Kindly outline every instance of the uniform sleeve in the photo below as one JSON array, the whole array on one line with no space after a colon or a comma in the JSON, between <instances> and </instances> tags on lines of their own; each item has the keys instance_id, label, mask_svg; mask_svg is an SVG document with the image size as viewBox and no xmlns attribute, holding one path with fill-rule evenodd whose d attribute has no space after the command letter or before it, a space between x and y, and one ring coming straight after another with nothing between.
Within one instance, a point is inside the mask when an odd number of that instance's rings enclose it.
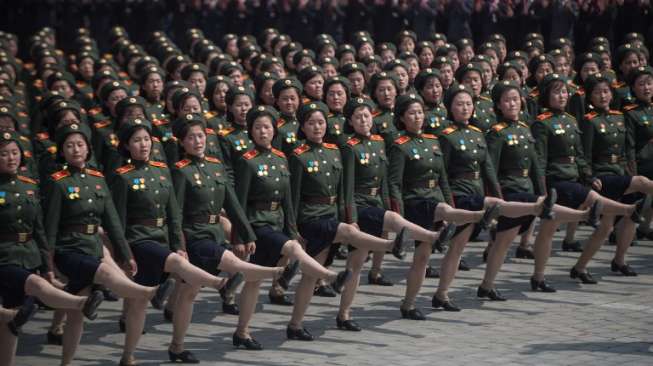
<instances>
[{"instance_id":1,"label":"uniform sleeve","mask_svg":"<svg viewBox=\"0 0 653 366\"><path fill-rule=\"evenodd\" d=\"M389 153L389 164L388 179L389 193L391 209L399 214L404 215L403 198L403 179L405 168L405 157L399 146L394 144L390 146Z\"/></svg>"},{"instance_id":2,"label":"uniform sleeve","mask_svg":"<svg viewBox=\"0 0 653 366\"><path fill-rule=\"evenodd\" d=\"M625 145L627 161L631 167L636 168L636 136L637 126L636 122L629 112L625 112L626 138ZM637 175L637 172L635 170L632 175Z\"/></svg>"},{"instance_id":3,"label":"uniform sleeve","mask_svg":"<svg viewBox=\"0 0 653 366\"><path fill-rule=\"evenodd\" d=\"M355 175L355 164L353 148L348 145L346 145L341 148L343 167L343 175L344 197L344 204L347 205L346 210L349 210L349 214L353 209L354 200ZM357 222L357 216L355 221L353 215L348 215L346 223L353 223Z\"/></svg>"},{"instance_id":4,"label":"uniform sleeve","mask_svg":"<svg viewBox=\"0 0 653 366\"><path fill-rule=\"evenodd\" d=\"M132 258L131 252L127 243L127 241L124 235L124 228L121 224L116 208L111 195L106 196L104 211L102 218L102 225L109 237L113 246L113 252L117 263L124 263ZM102 184L104 189L108 189L106 184Z\"/></svg>"},{"instance_id":5,"label":"uniform sleeve","mask_svg":"<svg viewBox=\"0 0 653 366\"><path fill-rule=\"evenodd\" d=\"M235 187L235 192L239 202L246 212L249 192L251 183L253 176L247 160L241 157L237 161L234 170L236 176L238 176L238 183Z\"/></svg>"},{"instance_id":6,"label":"uniform sleeve","mask_svg":"<svg viewBox=\"0 0 653 366\"><path fill-rule=\"evenodd\" d=\"M217 157L223 161L230 184L234 187L235 179L234 174L233 157L231 149L231 145L227 138L219 134L218 138L222 157Z\"/></svg>"},{"instance_id":7,"label":"uniform sleeve","mask_svg":"<svg viewBox=\"0 0 653 366\"><path fill-rule=\"evenodd\" d=\"M293 211L297 214L299 213L299 207L301 196L301 188L303 172L303 166L300 160L301 159L294 154L290 156L289 163L289 167L291 174L291 187Z\"/></svg>"},{"instance_id":8,"label":"uniform sleeve","mask_svg":"<svg viewBox=\"0 0 653 366\"><path fill-rule=\"evenodd\" d=\"M117 214L121 224L125 229L127 226L127 210L128 188L126 183L122 175L115 174L110 180L110 189L113 199Z\"/></svg>"},{"instance_id":9,"label":"uniform sleeve","mask_svg":"<svg viewBox=\"0 0 653 366\"><path fill-rule=\"evenodd\" d=\"M170 139L162 143L163 147L166 158L168 165L174 165L179 159L179 147L176 140Z\"/></svg>"},{"instance_id":10,"label":"uniform sleeve","mask_svg":"<svg viewBox=\"0 0 653 366\"><path fill-rule=\"evenodd\" d=\"M62 191L57 183L51 180L49 180L47 184L48 188L47 189L48 193L46 201L45 217L45 231L47 243L50 250L54 250L58 233L61 213L61 209L63 202L63 195Z\"/></svg>"},{"instance_id":11,"label":"uniform sleeve","mask_svg":"<svg viewBox=\"0 0 653 366\"><path fill-rule=\"evenodd\" d=\"M581 180L588 184L592 182L594 178L593 175L591 162L592 160L592 151L591 147L593 143L593 139L594 128L592 123L587 122L582 125L590 124L591 130L588 128L587 132L583 132L581 129L582 135L579 140L578 138L575 143L578 154L576 161ZM584 146L585 144L585 134L591 134L592 142L588 142L589 151L586 150Z\"/></svg>"},{"instance_id":12,"label":"uniform sleeve","mask_svg":"<svg viewBox=\"0 0 653 366\"><path fill-rule=\"evenodd\" d=\"M534 184L535 193L539 195L544 195L547 193L546 182L546 177L544 169L542 167L536 151L535 149L531 149L527 152L531 161L530 174L531 179Z\"/></svg>"},{"instance_id":13,"label":"uniform sleeve","mask_svg":"<svg viewBox=\"0 0 653 366\"><path fill-rule=\"evenodd\" d=\"M185 240L182 229L182 212L178 203L174 192L170 192L166 207L166 211L169 240L169 244L172 251L182 250L186 250ZM169 171L165 171L166 175L170 178Z\"/></svg>"},{"instance_id":14,"label":"uniform sleeve","mask_svg":"<svg viewBox=\"0 0 653 366\"><path fill-rule=\"evenodd\" d=\"M50 263L50 256L51 248L46 239L42 217L42 211L40 203L36 202L36 214L32 225L33 229L33 237L37 245L41 259L41 263L40 270L43 274L52 270Z\"/></svg>"},{"instance_id":15,"label":"uniform sleeve","mask_svg":"<svg viewBox=\"0 0 653 366\"><path fill-rule=\"evenodd\" d=\"M382 169L382 174L380 180L380 193L384 210L391 210L392 208L390 198L389 184L388 173L388 164L390 163L385 163Z\"/></svg>"},{"instance_id":16,"label":"uniform sleeve","mask_svg":"<svg viewBox=\"0 0 653 366\"><path fill-rule=\"evenodd\" d=\"M548 131L546 125L540 121L535 120L531 126L531 131L533 135L535 142L535 149L539 163L539 167L546 172L548 161Z\"/></svg>"},{"instance_id":17,"label":"uniform sleeve","mask_svg":"<svg viewBox=\"0 0 653 366\"><path fill-rule=\"evenodd\" d=\"M233 238L237 232L238 237L242 239L244 243L255 241L256 237L244 211L244 210L238 201L238 199L234 190L230 185L225 185L225 198L224 207L230 220L234 224L236 231L231 233Z\"/></svg>"},{"instance_id":18,"label":"uniform sleeve","mask_svg":"<svg viewBox=\"0 0 653 366\"><path fill-rule=\"evenodd\" d=\"M577 92L571 98L569 102L569 113L575 117L577 121L581 121L585 113L584 101L584 97Z\"/></svg>"},{"instance_id":19,"label":"uniform sleeve","mask_svg":"<svg viewBox=\"0 0 653 366\"><path fill-rule=\"evenodd\" d=\"M486 135L486 139L488 147L488 151L489 157L493 164L498 170L500 166L501 158L501 154L503 147L505 141L502 134L498 131L490 130Z\"/></svg>"},{"instance_id":20,"label":"uniform sleeve","mask_svg":"<svg viewBox=\"0 0 653 366\"><path fill-rule=\"evenodd\" d=\"M489 155L489 153L482 165L482 170L484 178L484 182L486 183L486 188L492 196L502 198L501 188L499 183L494 165Z\"/></svg>"},{"instance_id":21,"label":"uniform sleeve","mask_svg":"<svg viewBox=\"0 0 653 366\"><path fill-rule=\"evenodd\" d=\"M299 236L296 220L296 212L293 205L291 185L289 184L285 187L284 197L282 201L282 205L284 212L284 231L290 238L297 239ZM288 164L287 160L285 164Z\"/></svg>"},{"instance_id":22,"label":"uniform sleeve","mask_svg":"<svg viewBox=\"0 0 653 366\"><path fill-rule=\"evenodd\" d=\"M176 200L182 216L183 218L184 210L185 198L186 180L183 172L179 169L172 169L172 176L174 189Z\"/></svg>"},{"instance_id":23,"label":"uniform sleeve","mask_svg":"<svg viewBox=\"0 0 653 366\"><path fill-rule=\"evenodd\" d=\"M581 138L585 161L590 167L592 167L593 155L593 143L595 130L594 123L590 120L583 118L581 124L580 128L582 133Z\"/></svg>"}]
</instances>

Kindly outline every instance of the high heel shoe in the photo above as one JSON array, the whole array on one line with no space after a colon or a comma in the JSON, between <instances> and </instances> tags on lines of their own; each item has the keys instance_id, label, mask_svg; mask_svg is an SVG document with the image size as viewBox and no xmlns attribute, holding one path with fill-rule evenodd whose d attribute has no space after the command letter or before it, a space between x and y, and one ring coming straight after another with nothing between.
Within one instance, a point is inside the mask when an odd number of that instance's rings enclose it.
<instances>
[{"instance_id":1,"label":"high heel shoe","mask_svg":"<svg viewBox=\"0 0 653 366\"><path fill-rule=\"evenodd\" d=\"M35 302L33 297L27 296L22 305L14 317L7 325L10 331L14 336L18 337L19 334L23 325L29 321L36 313L38 310L38 306Z\"/></svg>"},{"instance_id":2,"label":"high heel shoe","mask_svg":"<svg viewBox=\"0 0 653 366\"><path fill-rule=\"evenodd\" d=\"M95 320L97 317L97 310L100 305L104 300L104 295L102 291L96 290L91 293L88 297L83 307L82 311L85 317L90 320Z\"/></svg>"},{"instance_id":3,"label":"high heel shoe","mask_svg":"<svg viewBox=\"0 0 653 366\"><path fill-rule=\"evenodd\" d=\"M160 310L163 308L165 302L172 292L174 288L175 281L169 277L168 279L159 285L156 291L155 295L150 301L151 304L155 309Z\"/></svg>"},{"instance_id":4,"label":"high heel shoe","mask_svg":"<svg viewBox=\"0 0 653 366\"><path fill-rule=\"evenodd\" d=\"M406 255L404 245L405 247L405 242L407 234L407 230L405 227L401 229L397 235L394 240L394 245L392 249L392 254L398 259L403 260L405 256Z\"/></svg>"},{"instance_id":5,"label":"high heel shoe","mask_svg":"<svg viewBox=\"0 0 653 366\"><path fill-rule=\"evenodd\" d=\"M300 261L296 260L285 267L283 272L281 276L277 280L278 285L285 290L288 290L290 283L297 273L300 266Z\"/></svg>"},{"instance_id":6,"label":"high heel shoe","mask_svg":"<svg viewBox=\"0 0 653 366\"><path fill-rule=\"evenodd\" d=\"M535 259L534 256L533 252L529 248L517 247L515 253L515 258L522 259Z\"/></svg>"},{"instance_id":7,"label":"high heel shoe","mask_svg":"<svg viewBox=\"0 0 653 366\"><path fill-rule=\"evenodd\" d=\"M342 330L353 331L361 331L361 327L355 321L351 319L343 320L336 316L336 320L337 328Z\"/></svg>"},{"instance_id":8,"label":"high heel shoe","mask_svg":"<svg viewBox=\"0 0 653 366\"><path fill-rule=\"evenodd\" d=\"M383 274L383 273L379 272L375 274L371 271L368 274L368 284L372 285L385 286L393 286L393 283L386 278Z\"/></svg>"},{"instance_id":9,"label":"high heel shoe","mask_svg":"<svg viewBox=\"0 0 653 366\"><path fill-rule=\"evenodd\" d=\"M637 273L627 264L621 265L617 264L615 260L612 260L611 265L611 271L614 272L619 272L623 275L628 277L632 277L637 276Z\"/></svg>"},{"instance_id":10,"label":"high heel shoe","mask_svg":"<svg viewBox=\"0 0 653 366\"><path fill-rule=\"evenodd\" d=\"M426 320L426 318L422 312L418 309L414 308L407 310L400 307L400 310L402 318L406 319L417 320Z\"/></svg>"},{"instance_id":11,"label":"high heel shoe","mask_svg":"<svg viewBox=\"0 0 653 366\"><path fill-rule=\"evenodd\" d=\"M589 271L583 272L579 272L574 266L570 271L570 276L572 279L576 279L576 278L580 279L583 284L597 284L598 282L594 279L593 278Z\"/></svg>"},{"instance_id":12,"label":"high heel shoe","mask_svg":"<svg viewBox=\"0 0 653 366\"><path fill-rule=\"evenodd\" d=\"M50 330L49 329L46 335L47 343L47 344L61 346L62 342L63 334L59 334L55 333Z\"/></svg>"},{"instance_id":13,"label":"high heel shoe","mask_svg":"<svg viewBox=\"0 0 653 366\"><path fill-rule=\"evenodd\" d=\"M446 249L451 239L454 235L458 226L454 223L450 223L441 230L440 230L438 238L434 241L433 246L439 253L443 253Z\"/></svg>"},{"instance_id":14,"label":"high heel shoe","mask_svg":"<svg viewBox=\"0 0 653 366\"><path fill-rule=\"evenodd\" d=\"M182 362L180 363L196 364L200 362L194 355L193 353L187 350L183 351L179 353L175 353L169 350L168 349L168 353L170 362L176 363L178 361Z\"/></svg>"},{"instance_id":15,"label":"high heel shoe","mask_svg":"<svg viewBox=\"0 0 653 366\"><path fill-rule=\"evenodd\" d=\"M346 269L338 274L331 286L336 293L341 293L346 283L352 276L352 272L350 269Z\"/></svg>"},{"instance_id":16,"label":"high heel shoe","mask_svg":"<svg viewBox=\"0 0 653 366\"><path fill-rule=\"evenodd\" d=\"M442 308L443 310L453 312L458 312L462 310L454 304L450 299L446 300L441 300L434 295L432 299L432 307L438 309L438 308Z\"/></svg>"},{"instance_id":17,"label":"high heel shoe","mask_svg":"<svg viewBox=\"0 0 653 366\"><path fill-rule=\"evenodd\" d=\"M551 220L555 218L555 214L553 211L553 207L557 200L557 192L555 188L551 188L548 193L544 200L542 210L539 216L542 219Z\"/></svg>"},{"instance_id":18,"label":"high heel shoe","mask_svg":"<svg viewBox=\"0 0 653 366\"><path fill-rule=\"evenodd\" d=\"M287 337L290 340L312 341L313 341L314 337L310 334L306 328L296 329L294 329L289 326L288 326L286 331Z\"/></svg>"},{"instance_id":19,"label":"high heel shoe","mask_svg":"<svg viewBox=\"0 0 653 366\"><path fill-rule=\"evenodd\" d=\"M495 289L486 289L480 286L479 286L477 290L477 297L482 298L487 298L493 301L507 301L507 299L501 295L499 291Z\"/></svg>"},{"instance_id":20,"label":"high heel shoe","mask_svg":"<svg viewBox=\"0 0 653 366\"><path fill-rule=\"evenodd\" d=\"M500 216L501 206L500 204L496 203L486 209L484 214L482 218L478 224L482 230L486 230L494 227L499 216Z\"/></svg>"},{"instance_id":21,"label":"high heel shoe","mask_svg":"<svg viewBox=\"0 0 653 366\"><path fill-rule=\"evenodd\" d=\"M530 283L532 291L537 291L538 289L546 293L555 293L557 290L553 287L550 285L544 280L539 281L532 277L530 279Z\"/></svg>"},{"instance_id":22,"label":"high heel shoe","mask_svg":"<svg viewBox=\"0 0 653 366\"><path fill-rule=\"evenodd\" d=\"M239 337L235 332L232 337L233 345L237 348L242 345L243 346L248 350L262 350L263 348L261 344L259 342L252 338L243 338Z\"/></svg>"},{"instance_id":23,"label":"high heel shoe","mask_svg":"<svg viewBox=\"0 0 653 366\"><path fill-rule=\"evenodd\" d=\"M173 311L167 308L165 308L163 313L164 317L164 318L167 322L171 322L173 321L174 313Z\"/></svg>"}]
</instances>

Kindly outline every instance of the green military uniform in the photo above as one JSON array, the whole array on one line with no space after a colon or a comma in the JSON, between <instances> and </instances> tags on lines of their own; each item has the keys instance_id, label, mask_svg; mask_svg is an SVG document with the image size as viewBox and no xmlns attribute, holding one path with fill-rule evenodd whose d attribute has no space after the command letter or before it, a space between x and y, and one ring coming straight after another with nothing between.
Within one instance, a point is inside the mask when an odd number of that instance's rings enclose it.
<instances>
[{"instance_id":1,"label":"green military uniform","mask_svg":"<svg viewBox=\"0 0 653 366\"><path fill-rule=\"evenodd\" d=\"M207 122L207 126L215 131L220 131L227 128L231 127L231 123L226 120L226 114L221 114L216 111L209 111L204 114L204 116Z\"/></svg>"},{"instance_id":2,"label":"green military uniform","mask_svg":"<svg viewBox=\"0 0 653 366\"><path fill-rule=\"evenodd\" d=\"M612 110L606 111L593 110L595 111L586 114L581 125L583 149L586 162L591 168L592 176L615 175L625 175L626 151L626 127L623 114L622 112Z\"/></svg>"},{"instance_id":3,"label":"green military uniform","mask_svg":"<svg viewBox=\"0 0 653 366\"><path fill-rule=\"evenodd\" d=\"M346 122L346 118L342 113L336 112L330 112L327 117L327 131L324 139L327 142L332 143L340 147L344 146L348 139L348 136L344 132Z\"/></svg>"},{"instance_id":4,"label":"green military uniform","mask_svg":"<svg viewBox=\"0 0 653 366\"><path fill-rule=\"evenodd\" d=\"M390 146L395 139L399 136L399 132L394 123L394 112L390 109L379 106L372 112L374 126L372 132L379 135L385 140L386 146Z\"/></svg>"},{"instance_id":5,"label":"green military uniform","mask_svg":"<svg viewBox=\"0 0 653 366\"><path fill-rule=\"evenodd\" d=\"M423 129L425 133L431 134L439 136L443 130L447 128L451 123L447 118L447 111L443 104L433 105L429 105L428 103L424 105L425 118L424 125Z\"/></svg>"},{"instance_id":6,"label":"green military uniform","mask_svg":"<svg viewBox=\"0 0 653 366\"><path fill-rule=\"evenodd\" d=\"M357 207L377 207L385 209L390 209L389 198L389 192L387 175L388 171L388 158L386 153L385 143L383 139L380 135L373 135L365 136L358 134L354 134L341 148L344 167L344 183L347 188L347 192L353 192L354 200ZM347 200L351 200L348 196Z\"/></svg>"},{"instance_id":7,"label":"green military uniform","mask_svg":"<svg viewBox=\"0 0 653 366\"><path fill-rule=\"evenodd\" d=\"M253 145L249 137L246 126L234 124L232 126L222 130L219 133L219 139L222 150L222 156L224 163L227 167L229 181L235 186L235 178L233 174L233 170L237 160L241 156L253 147Z\"/></svg>"},{"instance_id":8,"label":"green military uniform","mask_svg":"<svg viewBox=\"0 0 653 366\"><path fill-rule=\"evenodd\" d=\"M156 137L161 143L168 164L175 164L179 159L179 155L178 142L176 138L173 134L169 116L163 113L151 113L150 116L152 123L152 137Z\"/></svg>"},{"instance_id":9,"label":"green military uniform","mask_svg":"<svg viewBox=\"0 0 653 366\"><path fill-rule=\"evenodd\" d=\"M296 116L289 115L284 113L280 113L280 118L276 121L277 125L277 134L274 139L273 146L283 152L287 155L290 156L296 147L302 143L298 136L299 132L299 125Z\"/></svg>"},{"instance_id":10,"label":"green military uniform","mask_svg":"<svg viewBox=\"0 0 653 366\"><path fill-rule=\"evenodd\" d=\"M474 113L472 123L483 132L487 132L491 126L496 123L496 116L493 109L493 104L491 100L487 97L483 95L474 98Z\"/></svg>"},{"instance_id":11,"label":"green military uniform","mask_svg":"<svg viewBox=\"0 0 653 366\"><path fill-rule=\"evenodd\" d=\"M630 162L635 162L636 170L633 174L640 174L653 179L653 106L649 103L639 101L634 104L629 104L624 107L626 125L627 129L626 150L627 160Z\"/></svg>"}]
</instances>

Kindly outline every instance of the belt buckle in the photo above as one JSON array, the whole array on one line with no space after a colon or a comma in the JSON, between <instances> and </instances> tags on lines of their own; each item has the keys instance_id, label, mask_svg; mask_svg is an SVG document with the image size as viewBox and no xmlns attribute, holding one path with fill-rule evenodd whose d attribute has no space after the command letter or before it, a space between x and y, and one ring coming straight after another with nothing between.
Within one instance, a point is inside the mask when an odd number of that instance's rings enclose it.
<instances>
[{"instance_id":1,"label":"belt buckle","mask_svg":"<svg viewBox=\"0 0 653 366\"><path fill-rule=\"evenodd\" d=\"M164 221L164 219L162 218L157 218L156 221L156 226L159 227L163 227Z\"/></svg>"},{"instance_id":2,"label":"belt buckle","mask_svg":"<svg viewBox=\"0 0 653 366\"><path fill-rule=\"evenodd\" d=\"M570 163L575 163L575 156L570 156L569 159Z\"/></svg>"},{"instance_id":3,"label":"belt buckle","mask_svg":"<svg viewBox=\"0 0 653 366\"><path fill-rule=\"evenodd\" d=\"M274 210L273 211L278 209L279 203L275 201L271 201L273 202L270 202L270 210Z\"/></svg>"},{"instance_id":4,"label":"belt buckle","mask_svg":"<svg viewBox=\"0 0 653 366\"><path fill-rule=\"evenodd\" d=\"M335 204L336 200L336 196L330 196L329 199L329 204L331 205Z\"/></svg>"},{"instance_id":5,"label":"belt buckle","mask_svg":"<svg viewBox=\"0 0 653 366\"><path fill-rule=\"evenodd\" d=\"M522 176L524 177L528 177L529 173L529 170L527 169L522 169Z\"/></svg>"},{"instance_id":6,"label":"belt buckle","mask_svg":"<svg viewBox=\"0 0 653 366\"><path fill-rule=\"evenodd\" d=\"M428 188L434 188L435 186L435 181L434 179L430 179L429 181L428 179Z\"/></svg>"},{"instance_id":7,"label":"belt buckle","mask_svg":"<svg viewBox=\"0 0 653 366\"><path fill-rule=\"evenodd\" d=\"M474 173L474 179L476 180L480 179L480 172L476 171Z\"/></svg>"},{"instance_id":8,"label":"belt buckle","mask_svg":"<svg viewBox=\"0 0 653 366\"><path fill-rule=\"evenodd\" d=\"M613 164L618 162L618 156L614 154L613 153L610 157L611 164L612 162Z\"/></svg>"},{"instance_id":9,"label":"belt buckle","mask_svg":"<svg viewBox=\"0 0 653 366\"><path fill-rule=\"evenodd\" d=\"M374 187L370 189L370 195L376 196L378 191L378 188L376 187Z\"/></svg>"},{"instance_id":10,"label":"belt buckle","mask_svg":"<svg viewBox=\"0 0 653 366\"><path fill-rule=\"evenodd\" d=\"M27 241L27 237L28 233L18 233L18 242L23 243Z\"/></svg>"},{"instance_id":11,"label":"belt buckle","mask_svg":"<svg viewBox=\"0 0 653 366\"><path fill-rule=\"evenodd\" d=\"M90 235L95 233L95 225L93 224L87 224L86 227L85 232Z\"/></svg>"},{"instance_id":12,"label":"belt buckle","mask_svg":"<svg viewBox=\"0 0 653 366\"><path fill-rule=\"evenodd\" d=\"M211 224L215 224L217 221L217 215L213 214L210 214L209 217L208 223Z\"/></svg>"}]
</instances>

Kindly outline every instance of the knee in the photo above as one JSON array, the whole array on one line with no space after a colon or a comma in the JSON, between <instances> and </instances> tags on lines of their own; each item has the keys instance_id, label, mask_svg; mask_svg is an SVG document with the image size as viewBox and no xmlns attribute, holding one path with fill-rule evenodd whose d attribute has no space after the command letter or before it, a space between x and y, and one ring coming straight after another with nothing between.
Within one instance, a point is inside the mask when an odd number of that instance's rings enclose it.
<instances>
[{"instance_id":1,"label":"knee","mask_svg":"<svg viewBox=\"0 0 653 366\"><path fill-rule=\"evenodd\" d=\"M26 287L27 292L32 293L40 292L45 290L49 284L46 280L41 277L37 275L30 275L27 280Z\"/></svg>"},{"instance_id":2,"label":"knee","mask_svg":"<svg viewBox=\"0 0 653 366\"><path fill-rule=\"evenodd\" d=\"M353 225L349 224L343 224L342 229L342 233L347 237L351 237L354 233L356 230L356 229Z\"/></svg>"},{"instance_id":3,"label":"knee","mask_svg":"<svg viewBox=\"0 0 653 366\"><path fill-rule=\"evenodd\" d=\"M294 240L289 240L284 246L284 251L293 258L297 256L298 253L302 250L303 250L301 245L298 241Z\"/></svg>"}]
</instances>

